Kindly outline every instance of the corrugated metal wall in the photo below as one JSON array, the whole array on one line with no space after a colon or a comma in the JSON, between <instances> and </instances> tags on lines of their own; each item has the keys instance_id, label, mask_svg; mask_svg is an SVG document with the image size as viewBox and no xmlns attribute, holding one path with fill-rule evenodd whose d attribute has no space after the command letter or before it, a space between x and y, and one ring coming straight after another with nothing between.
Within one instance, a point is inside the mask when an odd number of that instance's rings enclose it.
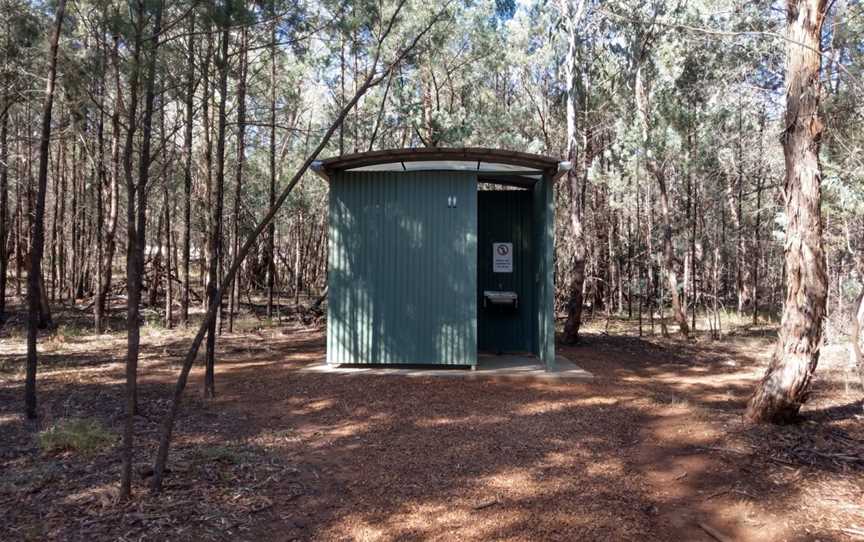
<instances>
[{"instance_id":1,"label":"corrugated metal wall","mask_svg":"<svg viewBox=\"0 0 864 542\"><path fill-rule=\"evenodd\" d=\"M533 232L532 192L525 190L508 190L504 191L478 191L478 343L481 351L494 352L536 352L536 305L534 280L536 271L534 245L536 241ZM513 243L513 273L494 273L493 268L493 243ZM518 308L483 306L483 290L515 291L518 296Z\"/></svg>"},{"instance_id":2,"label":"corrugated metal wall","mask_svg":"<svg viewBox=\"0 0 864 542\"><path fill-rule=\"evenodd\" d=\"M345 172L335 175L330 184L329 287L327 358L330 364L366 364L405 363L475 365L477 358L477 268L477 175L471 172ZM455 208L447 204L455 197Z\"/></svg>"},{"instance_id":3,"label":"corrugated metal wall","mask_svg":"<svg viewBox=\"0 0 864 542\"><path fill-rule=\"evenodd\" d=\"M555 329L554 306L554 194L552 180L548 174L533 187L533 216L536 256L534 260L536 272L535 280L536 288L536 348L535 352L548 369L555 369Z\"/></svg>"}]
</instances>

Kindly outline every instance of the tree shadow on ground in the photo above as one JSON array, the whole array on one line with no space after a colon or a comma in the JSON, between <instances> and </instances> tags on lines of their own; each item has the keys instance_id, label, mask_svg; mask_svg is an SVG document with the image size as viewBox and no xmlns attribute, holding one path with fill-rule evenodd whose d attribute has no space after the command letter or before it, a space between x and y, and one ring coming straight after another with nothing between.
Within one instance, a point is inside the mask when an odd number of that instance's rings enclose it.
<instances>
[{"instance_id":1,"label":"tree shadow on ground","mask_svg":"<svg viewBox=\"0 0 864 542\"><path fill-rule=\"evenodd\" d=\"M758 430L741 423L739 414L752 384L751 364L736 347L719 344L659 346L605 337L602 343L560 351L598 376L594 382L502 382L480 379L318 374L299 370L324 356L321 332L295 329L285 333L233 335L220 340L216 400L200 400L200 371L194 372L177 428L165 495L158 498L142 497L131 508L112 505L93 511L97 489L118 479L119 458L114 450L93 461L72 457L61 460L62 471L90 473L63 477L25 499L9 517L14 526L29 524L51 507L75 521L46 520L51 538L83 539L102 534L159 538L177 525L186 525L174 539L358 539L401 540L455 539L712 540L699 524L709 525L735 540L846 540L834 516L818 521L798 512L798 502L811 492L810 480L840 484L860 478L861 466L844 460L845 471L795 455L805 428ZM73 416L98 416L117 432L122 424L120 366L98 379L49 374L39 381L44 421ZM137 421L141 444L135 464L149 463L178 361L188 342L176 339L144 350L141 396L145 417ZM0 381L0 437L15 442L3 459L4 472L22 472L47 463L15 416L20 381ZM30 490L20 488L0 496L0 508L9 513L15 496ZM827 443L850 454L858 436Z\"/></svg>"}]
</instances>

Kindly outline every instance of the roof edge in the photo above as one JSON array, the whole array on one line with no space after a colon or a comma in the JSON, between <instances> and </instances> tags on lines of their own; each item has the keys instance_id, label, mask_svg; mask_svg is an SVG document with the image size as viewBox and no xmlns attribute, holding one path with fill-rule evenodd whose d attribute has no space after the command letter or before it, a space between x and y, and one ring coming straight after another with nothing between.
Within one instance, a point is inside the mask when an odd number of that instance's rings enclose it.
<instances>
[{"instance_id":1,"label":"roof edge","mask_svg":"<svg viewBox=\"0 0 864 542\"><path fill-rule=\"evenodd\" d=\"M350 154L316 161L312 166L313 171L323 178L329 179L332 172L361 167L399 162L410 162L444 160L490 162L526 167L543 171L555 176L561 172L561 165L570 164L548 156L509 150L477 147L451 148L425 147L427 148L416 148L389 149Z\"/></svg>"}]
</instances>

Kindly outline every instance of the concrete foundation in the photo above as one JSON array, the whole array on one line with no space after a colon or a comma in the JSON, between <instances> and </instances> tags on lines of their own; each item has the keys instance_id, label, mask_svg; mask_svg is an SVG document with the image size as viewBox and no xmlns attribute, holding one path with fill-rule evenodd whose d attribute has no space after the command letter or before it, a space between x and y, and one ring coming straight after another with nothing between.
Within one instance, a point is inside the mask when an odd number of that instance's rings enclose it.
<instances>
[{"instance_id":1,"label":"concrete foundation","mask_svg":"<svg viewBox=\"0 0 864 542\"><path fill-rule=\"evenodd\" d=\"M538 358L530 354L518 355L514 354L496 355L480 354L476 368L468 366L390 365L328 365L324 360L301 369L301 372L346 375L389 375L415 377L470 378L506 378L530 380L534 379L541 380L593 379L594 375L578 366L564 356L556 355L556 370L548 371Z\"/></svg>"}]
</instances>

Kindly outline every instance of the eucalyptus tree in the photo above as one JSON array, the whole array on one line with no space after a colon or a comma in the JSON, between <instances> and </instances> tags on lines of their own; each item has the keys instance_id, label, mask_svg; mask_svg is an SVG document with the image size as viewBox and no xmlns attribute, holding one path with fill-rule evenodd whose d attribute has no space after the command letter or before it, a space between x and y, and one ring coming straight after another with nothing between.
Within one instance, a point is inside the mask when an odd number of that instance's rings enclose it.
<instances>
[{"instance_id":1,"label":"eucalyptus tree","mask_svg":"<svg viewBox=\"0 0 864 542\"><path fill-rule=\"evenodd\" d=\"M770 365L748 404L747 415L750 420L758 422L782 422L794 419L807 398L812 378L818 363L822 338L822 325L825 314L828 283L822 233L821 194L822 169L819 154L821 137L824 129L820 111L822 54L822 30L828 6L827 0L795 0L787 3L786 60L786 109L783 145L786 164L786 182L785 190L787 223L785 257L786 281L786 297L778 340Z\"/></svg>"},{"instance_id":2,"label":"eucalyptus tree","mask_svg":"<svg viewBox=\"0 0 864 542\"><path fill-rule=\"evenodd\" d=\"M41 132L35 206L31 224L31 254L28 278L27 299L28 303L27 354L25 386L25 415L32 420L37 417L36 402L37 343L40 314L43 302L42 261L44 246L44 225L45 205L48 177L48 167L54 98L57 73L58 47L65 14L66 0L59 0L55 12L55 20L53 30L50 38L47 68L48 73L41 119Z\"/></svg>"},{"instance_id":3,"label":"eucalyptus tree","mask_svg":"<svg viewBox=\"0 0 864 542\"><path fill-rule=\"evenodd\" d=\"M128 291L127 310L126 408L126 418L123 441L124 457L120 496L122 500L131 496L134 418L138 408L137 399L137 371L140 342L140 307L145 261L148 196L148 184L150 180L152 133L159 47L162 34L163 0L156 0L155 5L146 5L144 0L137 0L135 7L135 26L133 58L133 78L130 84L134 96L143 52L146 56L146 68L143 79L144 95L144 109L141 121L141 146L138 159L137 179L133 180L131 169L132 160L130 138L128 134L125 161L127 169L127 287ZM130 126L136 121L130 112ZM147 26L147 21L152 19L152 26ZM145 43L144 31L148 32Z\"/></svg>"},{"instance_id":4,"label":"eucalyptus tree","mask_svg":"<svg viewBox=\"0 0 864 542\"><path fill-rule=\"evenodd\" d=\"M217 289L219 278L219 268L223 252L223 215L226 162L226 135L227 129L228 75L230 68L229 50L231 38L230 28L234 21L234 0L226 0L221 6L212 6L214 19L219 30L218 57L217 61L218 71L218 86L219 100L218 104L215 167L210 203L211 207L208 244L207 302L208 311L221 309L221 297ZM215 317L209 323L206 347L204 393L207 398L215 397L215 354L217 323Z\"/></svg>"},{"instance_id":5,"label":"eucalyptus tree","mask_svg":"<svg viewBox=\"0 0 864 542\"><path fill-rule=\"evenodd\" d=\"M572 278L569 287L569 299L567 305L567 318L564 330L563 340L568 343L575 343L578 339L582 316L585 273L586 243L583 223L585 188L588 172L592 159L589 149L589 131L587 127L579 127L580 114L586 111L590 89L588 71L579 52L586 43L583 34L591 26L582 24L587 11L591 6L590 0L562 0L560 7L567 37L567 53L565 65L567 144L567 159L572 163L567 175L570 199L571 244L573 248L571 267ZM585 159L579 164L580 134L584 134L581 147ZM587 115L581 115L581 120L587 124Z\"/></svg>"}]
</instances>

